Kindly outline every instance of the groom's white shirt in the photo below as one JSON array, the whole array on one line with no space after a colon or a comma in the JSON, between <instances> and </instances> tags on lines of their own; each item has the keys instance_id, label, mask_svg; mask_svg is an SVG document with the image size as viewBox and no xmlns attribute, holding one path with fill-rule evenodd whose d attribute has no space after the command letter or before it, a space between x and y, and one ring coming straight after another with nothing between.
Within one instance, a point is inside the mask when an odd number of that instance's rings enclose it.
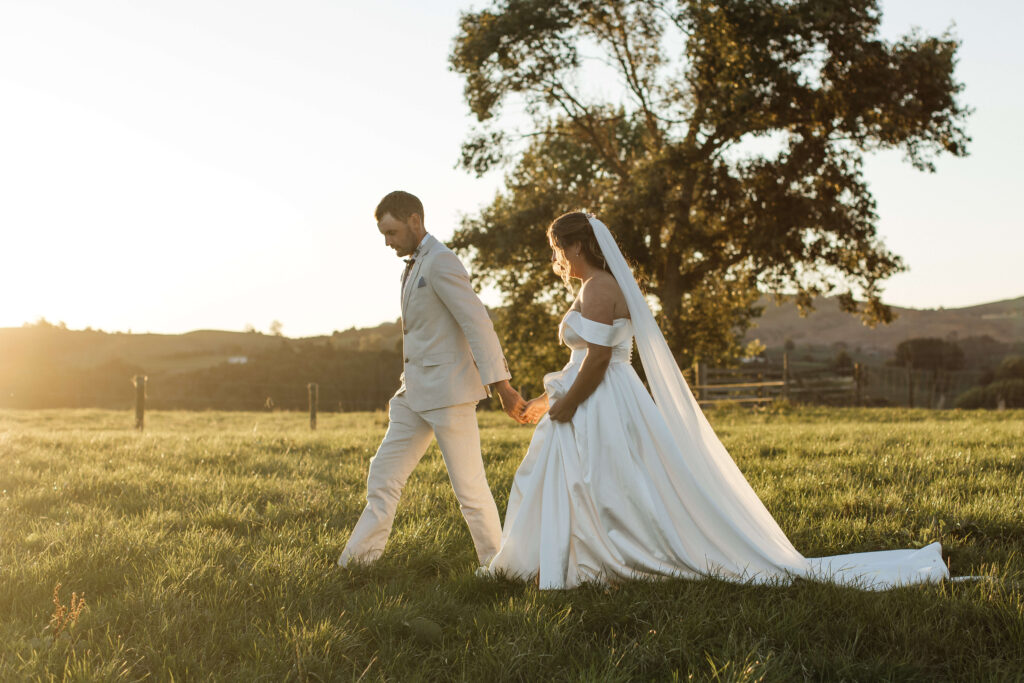
<instances>
[{"instance_id":1,"label":"groom's white shirt","mask_svg":"<svg viewBox=\"0 0 1024 683\"><path fill-rule=\"evenodd\" d=\"M472 288L468 273L456 255L446 246L428 233L412 255L415 260L402 288L403 359L404 367L398 395L404 394L411 408L417 412L478 401L487 396L486 386L511 377L501 347L486 309Z\"/></svg>"}]
</instances>

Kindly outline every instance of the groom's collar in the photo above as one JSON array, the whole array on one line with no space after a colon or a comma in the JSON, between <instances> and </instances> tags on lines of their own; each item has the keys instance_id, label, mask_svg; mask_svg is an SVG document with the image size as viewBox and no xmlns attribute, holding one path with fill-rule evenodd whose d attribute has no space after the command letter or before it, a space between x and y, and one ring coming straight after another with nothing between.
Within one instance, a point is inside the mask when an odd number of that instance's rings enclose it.
<instances>
[{"instance_id":1,"label":"groom's collar","mask_svg":"<svg viewBox=\"0 0 1024 683\"><path fill-rule=\"evenodd\" d=\"M426 233L410 256L413 259L417 259L428 252L432 245L432 243L437 241L433 236L428 233Z\"/></svg>"}]
</instances>

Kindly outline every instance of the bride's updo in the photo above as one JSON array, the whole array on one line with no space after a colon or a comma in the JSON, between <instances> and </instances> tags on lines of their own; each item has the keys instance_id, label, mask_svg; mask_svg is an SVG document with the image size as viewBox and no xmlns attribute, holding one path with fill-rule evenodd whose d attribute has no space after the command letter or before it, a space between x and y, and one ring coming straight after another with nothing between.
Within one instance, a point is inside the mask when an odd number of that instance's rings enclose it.
<instances>
[{"instance_id":1,"label":"bride's updo","mask_svg":"<svg viewBox=\"0 0 1024 683\"><path fill-rule=\"evenodd\" d=\"M555 265L556 272L570 289L569 265L563 254L570 248L579 245L580 253L591 266L609 271L608 266L595 236L587 214L581 211L575 211L561 215L552 222L546 231L550 240L562 250L563 256L559 258Z\"/></svg>"}]
</instances>

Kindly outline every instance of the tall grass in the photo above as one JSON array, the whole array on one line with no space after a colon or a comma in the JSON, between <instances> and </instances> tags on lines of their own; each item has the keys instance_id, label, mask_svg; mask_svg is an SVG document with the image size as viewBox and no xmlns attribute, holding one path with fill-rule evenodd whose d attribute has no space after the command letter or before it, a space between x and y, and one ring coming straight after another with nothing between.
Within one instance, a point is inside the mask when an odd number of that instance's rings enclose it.
<instances>
[{"instance_id":1,"label":"tall grass","mask_svg":"<svg viewBox=\"0 0 1024 683\"><path fill-rule=\"evenodd\" d=\"M798 549L810 556L943 543L952 573L987 579L874 593L802 581L786 587L755 587L715 581L670 580L587 587L571 592L539 592L532 584L474 577L475 555L436 448L432 447L406 487L386 554L375 566L342 570L333 566L364 503L366 466L386 426L384 414L324 414L315 433L301 414L153 412L143 434L130 431L131 415L106 411L0 411L0 680L40 679L415 680L722 680L839 679L843 680L1024 679L1024 412L980 413L807 408L758 413L723 410L710 415L726 446ZM491 486L501 511L531 432L496 414L481 414L482 442ZM87 597L86 607L57 634L52 624L57 583L60 603L74 592Z\"/></svg>"}]
</instances>

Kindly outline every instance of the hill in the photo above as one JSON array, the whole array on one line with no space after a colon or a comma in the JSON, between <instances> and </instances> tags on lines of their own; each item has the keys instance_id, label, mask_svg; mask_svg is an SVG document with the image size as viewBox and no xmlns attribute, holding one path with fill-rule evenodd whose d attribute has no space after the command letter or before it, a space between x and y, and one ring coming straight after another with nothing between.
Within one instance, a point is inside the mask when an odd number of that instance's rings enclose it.
<instances>
[{"instance_id":1,"label":"hill","mask_svg":"<svg viewBox=\"0 0 1024 683\"><path fill-rule=\"evenodd\" d=\"M18 328L0 328L0 408L101 407L128 407L133 399L132 376L147 375L147 395L153 408L211 408L255 410L266 407L301 409L307 404L307 382L320 384L320 406L325 410L377 409L383 407L397 385L402 366L400 323L389 322L370 328L336 331L329 335L296 339L251 332L203 330L178 335L111 333L94 330L70 330L43 322ZM896 308L897 319L891 325L868 328L855 316L840 311L835 299L819 299L814 313L802 318L793 303L777 304L765 298L763 314L746 336L767 345L769 357L778 358L788 339L800 350L792 359L803 367L831 367L837 354L836 345L845 345L856 362L885 365L900 342L912 337L934 337L956 340L965 353L966 367L977 373L995 368L1008 353L1024 354L1024 299L1015 299L956 309L923 310Z\"/></svg>"},{"instance_id":2,"label":"hill","mask_svg":"<svg viewBox=\"0 0 1024 683\"><path fill-rule=\"evenodd\" d=\"M323 336L294 339L260 333L202 330L179 334L137 334L88 330L71 330L48 324L26 326L18 328L0 328L0 367L46 362L77 369L87 369L115 362L141 367L147 373L186 372L228 363L243 364L252 358L285 346L327 346L339 350L368 351L395 350L395 343L402 338L398 322L388 322L372 328L352 329Z\"/></svg>"},{"instance_id":3,"label":"hill","mask_svg":"<svg viewBox=\"0 0 1024 683\"><path fill-rule=\"evenodd\" d=\"M323 336L293 339L259 333L201 330L178 335L110 333L92 330L69 330L47 324L13 328L0 328L0 373L5 366L44 363L80 369L93 368L115 362L139 367L149 374L190 372L227 363L242 363L285 346L298 350L308 346L327 347L340 351L400 351L401 331L397 320L369 328L352 328ZM762 299L763 313L746 335L748 340L758 339L769 348L781 348L789 339L799 346L831 346L838 343L887 354L908 337L934 337L953 340L988 337L1002 344L1024 344L1024 297L961 308L920 309L893 307L898 318L891 324L870 328L862 324L859 318L840 310L835 299L816 299L814 312L803 318L792 301L778 305L768 297Z\"/></svg>"},{"instance_id":4,"label":"hill","mask_svg":"<svg viewBox=\"0 0 1024 683\"><path fill-rule=\"evenodd\" d=\"M865 326L858 317L841 311L835 299L821 298L815 301L815 312L802 318L792 300L777 306L771 298L762 299L763 313L746 335L747 340L758 339L769 348L783 347L787 339L800 346L809 345L830 346L841 342L850 347L887 353L904 340L916 337L934 337L950 340L988 337L1003 344L1016 344L1024 342L1024 297L961 308L920 309L893 307L896 317L893 323L872 328Z\"/></svg>"},{"instance_id":5,"label":"hill","mask_svg":"<svg viewBox=\"0 0 1024 683\"><path fill-rule=\"evenodd\" d=\"M320 383L320 405L326 410L382 408L397 386L402 360L395 346L402 336L397 323L387 323L365 330L349 330L326 336L296 339L252 333L205 330L178 335L108 333L92 330L71 330L44 323L17 328L0 328L0 408L105 407L122 408L132 403L131 377L147 375L147 401L153 408L302 409L307 405L307 383Z\"/></svg>"}]
</instances>

